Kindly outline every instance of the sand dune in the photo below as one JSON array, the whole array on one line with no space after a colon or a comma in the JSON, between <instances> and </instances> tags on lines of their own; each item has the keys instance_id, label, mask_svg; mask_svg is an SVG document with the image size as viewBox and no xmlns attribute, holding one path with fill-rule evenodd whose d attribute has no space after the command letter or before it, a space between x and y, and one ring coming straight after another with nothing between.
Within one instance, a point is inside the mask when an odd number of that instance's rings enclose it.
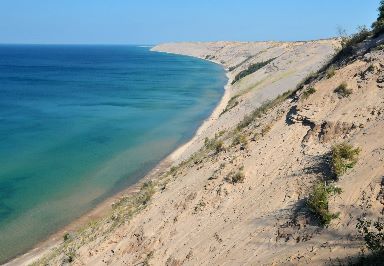
<instances>
[{"instance_id":1,"label":"sand dune","mask_svg":"<svg viewBox=\"0 0 384 266\"><path fill-rule=\"evenodd\" d=\"M286 43L281 42L239 43L229 42L163 44L152 50L189 55L211 60L221 64L228 69L229 82L223 100L210 118L188 144L173 154L174 167L165 174L156 175L153 188L144 187L141 195L152 195L151 199L138 206L128 197L108 216L72 235L70 240L59 245L57 251L39 262L55 265L71 261L76 265L258 265L325 264L357 255L363 245L355 227L356 219L364 213L374 216L383 210L384 132L384 51L380 49L366 49L366 43L361 48L361 53L336 67L334 73L327 76L325 72L316 75L292 95L279 97L239 126L241 122L265 101L295 88L309 74L318 70L329 60L338 44L337 40ZM330 201L330 210L341 214L325 228L321 227L305 207L305 202L313 184L320 180L331 179L329 156L332 146L345 141L361 149L357 164L334 183L344 192ZM271 58L275 59L255 72L230 85L236 75L251 65ZM345 82L350 94L344 97L334 89ZM112 226L119 217L125 217L117 226ZM382 39L375 39L375 45L382 43Z\"/></svg>"}]
</instances>

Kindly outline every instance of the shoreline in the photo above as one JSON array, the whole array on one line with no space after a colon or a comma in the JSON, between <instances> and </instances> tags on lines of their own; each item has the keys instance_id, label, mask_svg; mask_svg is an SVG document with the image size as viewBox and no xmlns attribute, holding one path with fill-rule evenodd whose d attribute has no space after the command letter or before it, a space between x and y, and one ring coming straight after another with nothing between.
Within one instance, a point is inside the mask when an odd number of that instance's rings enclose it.
<instances>
[{"instance_id":1,"label":"shoreline","mask_svg":"<svg viewBox=\"0 0 384 266\"><path fill-rule=\"evenodd\" d=\"M225 71L225 75L227 78L227 82L224 87L224 92L220 100L209 116L203 121L189 141L181 145L168 155L165 159L169 158L174 162L178 161L185 151L197 140L199 136L217 120L221 114L222 110L224 110L230 99L230 91L229 89L231 85L232 80L230 76L230 71L222 64L216 61L204 58L198 56L188 55L180 53L169 52L152 50L153 46L151 49L152 52L157 52L169 54L180 55L199 59L213 63L222 67Z\"/></svg>"},{"instance_id":2,"label":"shoreline","mask_svg":"<svg viewBox=\"0 0 384 266\"><path fill-rule=\"evenodd\" d=\"M91 221L105 216L111 209L112 204L120 199L124 196L132 194L140 190L141 185L145 182L154 179L159 176L175 163L177 163L183 155L207 128L209 128L218 118L221 112L226 106L230 98L230 93L229 89L231 85L231 80L228 69L223 65L215 61L195 56L158 51L154 51L151 49L152 52L163 53L187 56L210 62L218 65L225 70L225 75L228 80L224 87L224 92L220 100L211 113L206 119L204 119L191 138L185 143L179 146L156 165L134 184L107 198L88 211L84 214L77 218L67 225L59 229L55 232L49 235L43 240L39 242L26 252L22 252L14 257L4 262L3 265L11 266L14 265L29 265L45 255L55 248L58 244L62 242L63 236L66 232L76 231Z\"/></svg>"}]
</instances>

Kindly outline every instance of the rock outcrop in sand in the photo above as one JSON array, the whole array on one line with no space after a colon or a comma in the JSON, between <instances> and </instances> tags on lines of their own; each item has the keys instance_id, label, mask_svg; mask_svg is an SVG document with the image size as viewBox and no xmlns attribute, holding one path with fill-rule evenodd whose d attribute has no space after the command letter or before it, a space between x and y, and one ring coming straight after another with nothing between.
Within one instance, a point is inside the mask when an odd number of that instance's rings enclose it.
<instances>
[{"instance_id":1,"label":"rock outcrop in sand","mask_svg":"<svg viewBox=\"0 0 384 266\"><path fill-rule=\"evenodd\" d=\"M262 68L227 87L225 99L192 141L177 153L175 166L151 183L146 183L139 196L123 198L116 206L112 214L72 235L49 256L38 262L56 265L70 261L76 265L220 265L320 264L344 262L358 255L363 243L355 228L357 218L364 214L375 217L383 213L384 169L384 50L380 47L383 38L366 41L378 48L368 49L365 43L359 48L360 53L334 65L334 69L327 74L327 68L310 78L295 90L296 86L312 72L319 70L330 58L339 43L335 40L287 43L272 42L250 43L234 43L230 42L163 44L153 50L189 55L215 61L225 66L229 71L230 82L239 73L253 64L275 58ZM338 178L335 184L344 192L330 200L329 210L340 215L327 227L322 227L317 220L308 210L305 203L312 186L321 180L333 180L330 157L332 145L347 142L360 149L359 159L354 167ZM349 94L342 98L335 90L343 82ZM261 103L283 95L265 105Z\"/></svg>"}]
</instances>

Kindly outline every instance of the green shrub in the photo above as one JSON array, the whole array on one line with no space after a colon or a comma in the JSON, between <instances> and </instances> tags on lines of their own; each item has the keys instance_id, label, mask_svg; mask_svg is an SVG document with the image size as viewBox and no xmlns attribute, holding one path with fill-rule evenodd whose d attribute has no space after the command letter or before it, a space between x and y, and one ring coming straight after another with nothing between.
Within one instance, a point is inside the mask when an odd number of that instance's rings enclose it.
<instances>
[{"instance_id":1,"label":"green shrub","mask_svg":"<svg viewBox=\"0 0 384 266\"><path fill-rule=\"evenodd\" d=\"M311 86L312 87L309 87L304 91L302 95L302 99L307 99L310 95L315 93L316 91L316 89L315 88Z\"/></svg>"},{"instance_id":2,"label":"green shrub","mask_svg":"<svg viewBox=\"0 0 384 266\"><path fill-rule=\"evenodd\" d=\"M225 179L225 180L233 184L240 183L244 182L245 176L241 168L241 170L235 173L233 172L229 173Z\"/></svg>"},{"instance_id":3,"label":"green shrub","mask_svg":"<svg viewBox=\"0 0 384 266\"><path fill-rule=\"evenodd\" d=\"M378 254L383 254L384 252L384 223L383 221L378 219L377 221L373 222L364 218L359 218L356 227L361 235L364 237L364 240L367 247L371 252Z\"/></svg>"},{"instance_id":4,"label":"green shrub","mask_svg":"<svg viewBox=\"0 0 384 266\"><path fill-rule=\"evenodd\" d=\"M244 134L238 133L234 138L232 144L232 145L236 146L234 145L247 145L248 142L246 136Z\"/></svg>"},{"instance_id":5,"label":"green shrub","mask_svg":"<svg viewBox=\"0 0 384 266\"><path fill-rule=\"evenodd\" d=\"M339 97L343 98L348 97L352 94L352 90L347 88L347 84L344 82L338 86L338 87L333 91L339 95Z\"/></svg>"},{"instance_id":6,"label":"green shrub","mask_svg":"<svg viewBox=\"0 0 384 266\"><path fill-rule=\"evenodd\" d=\"M354 48L355 50L356 45L360 43L370 36L371 32L364 26L359 26L357 32L351 35L346 34L346 32L342 30L340 32L341 44L341 48L340 50L335 56L332 60L332 62L335 62L341 59L348 57L353 54Z\"/></svg>"},{"instance_id":7,"label":"green shrub","mask_svg":"<svg viewBox=\"0 0 384 266\"><path fill-rule=\"evenodd\" d=\"M248 69L244 70L237 74L232 82L232 84L236 83L239 80L245 77L246 76L251 74L255 72L271 62L277 58L271 58L271 59L253 64L248 67Z\"/></svg>"},{"instance_id":8,"label":"green shrub","mask_svg":"<svg viewBox=\"0 0 384 266\"><path fill-rule=\"evenodd\" d=\"M69 233L65 233L63 237L63 240L66 241L70 239L70 234Z\"/></svg>"},{"instance_id":9,"label":"green shrub","mask_svg":"<svg viewBox=\"0 0 384 266\"><path fill-rule=\"evenodd\" d=\"M357 28L357 32L351 35L347 35L344 30L340 35L341 35L341 44L342 50L340 50L346 52L344 53L349 53L353 51L353 46L362 42L363 41L371 34L367 27L363 26L360 26Z\"/></svg>"},{"instance_id":10,"label":"green shrub","mask_svg":"<svg viewBox=\"0 0 384 266\"><path fill-rule=\"evenodd\" d=\"M349 169L355 167L353 166L357 163L359 152L360 154L360 149L358 148L354 148L353 146L346 143L343 143L333 146L332 151L332 170L336 177L338 177L342 175Z\"/></svg>"},{"instance_id":11,"label":"green shrub","mask_svg":"<svg viewBox=\"0 0 384 266\"><path fill-rule=\"evenodd\" d=\"M223 141L219 140L216 138L211 139L211 140L208 138L206 138L204 143L205 147L209 150L213 150L216 154L220 152L225 150L224 144Z\"/></svg>"},{"instance_id":12,"label":"green shrub","mask_svg":"<svg viewBox=\"0 0 384 266\"><path fill-rule=\"evenodd\" d=\"M326 185L322 183L317 183L319 184L315 185L307 200L307 205L312 213L319 219L322 225L328 225L331 221L333 219L337 218L339 214L329 212L329 198L336 195L341 194L342 190L338 188L331 185Z\"/></svg>"},{"instance_id":13,"label":"green shrub","mask_svg":"<svg viewBox=\"0 0 384 266\"><path fill-rule=\"evenodd\" d=\"M378 9L379 13L377 20L372 24L373 31L375 36L377 36L382 33L384 32L384 0L381 0L380 3L380 5Z\"/></svg>"}]
</instances>

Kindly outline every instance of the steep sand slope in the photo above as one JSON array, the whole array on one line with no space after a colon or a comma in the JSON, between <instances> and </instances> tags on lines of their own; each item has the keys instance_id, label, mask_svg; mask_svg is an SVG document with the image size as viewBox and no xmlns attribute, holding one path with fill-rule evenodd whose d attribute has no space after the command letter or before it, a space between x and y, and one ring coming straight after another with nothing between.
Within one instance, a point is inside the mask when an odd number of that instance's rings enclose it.
<instances>
[{"instance_id":1,"label":"steep sand slope","mask_svg":"<svg viewBox=\"0 0 384 266\"><path fill-rule=\"evenodd\" d=\"M308 264L319 265L358 254L362 243L355 230L356 219L363 213L376 216L383 210L384 186L383 180L384 166L384 51L379 49L366 52L336 69L334 76L328 78L321 73L290 98L280 97L241 126L238 130L233 130L243 118L258 106L261 100L294 88L297 83L312 70L318 69L323 61L330 55L335 41L322 41L303 43L245 43L175 44L160 46L156 50L188 54L205 58L213 56L228 68L245 61L241 54L259 54L249 47L273 47L258 50L287 49L286 58L277 64L279 57L255 73L226 88L231 96L237 95L238 104L220 116L221 110L216 110L216 114L188 147L178 154L182 158L190 158L159 177L153 189L143 188L143 193L155 192L150 200L140 200L140 207L131 208L134 203L127 198L122 201L111 215L75 233L51 256L44 260L53 266L73 260L74 265L213 265ZM340 178L336 185L343 189L343 193L330 202L331 211L340 213L339 218L332 221L328 228L321 228L306 209L304 202L312 185L320 179L330 177L329 155L332 145L344 141L361 148L360 158L355 167ZM333 90L344 81L353 94L343 98ZM224 149L214 145L200 149L206 136L212 137L220 131L213 143L223 142ZM230 180L238 173L245 173L243 182L234 183ZM230 72L231 77L248 66L242 64ZM303 94L309 87L315 88L314 94ZM246 63L269 59L249 58ZM117 220L119 226L113 226Z\"/></svg>"},{"instance_id":2,"label":"steep sand slope","mask_svg":"<svg viewBox=\"0 0 384 266\"><path fill-rule=\"evenodd\" d=\"M211 137L217 132L231 128L239 122L248 114L265 101L274 98L280 94L289 90L293 90L299 82L312 73L316 72L320 67L332 57L339 44L338 40L322 40L318 41L298 42L239 42L171 43L158 45L151 50L192 56L212 61L222 65L228 70L229 83L226 88L226 92L221 102L209 119L199 130L186 151L182 149L173 157L179 159L185 159L200 148L205 137ZM231 80L239 73L253 64L267 61L272 60L268 65L231 85ZM228 105L227 111L222 113Z\"/></svg>"}]
</instances>

